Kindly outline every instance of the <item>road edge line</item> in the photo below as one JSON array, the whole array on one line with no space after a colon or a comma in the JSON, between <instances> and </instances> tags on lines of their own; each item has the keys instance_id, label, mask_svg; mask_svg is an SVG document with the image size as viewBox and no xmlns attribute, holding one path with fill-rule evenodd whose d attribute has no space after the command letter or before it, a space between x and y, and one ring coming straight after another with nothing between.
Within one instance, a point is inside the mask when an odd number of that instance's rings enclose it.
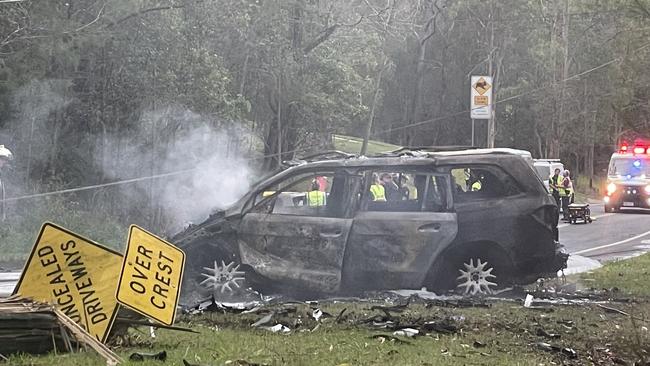
<instances>
[{"instance_id":1,"label":"road edge line","mask_svg":"<svg viewBox=\"0 0 650 366\"><path fill-rule=\"evenodd\" d=\"M615 246L627 243L634 240L641 238L650 234L650 230L646 232L614 243L613 243L600 246L586 249L579 251L571 253L573 255L582 255L582 254L598 250Z\"/></svg>"}]
</instances>

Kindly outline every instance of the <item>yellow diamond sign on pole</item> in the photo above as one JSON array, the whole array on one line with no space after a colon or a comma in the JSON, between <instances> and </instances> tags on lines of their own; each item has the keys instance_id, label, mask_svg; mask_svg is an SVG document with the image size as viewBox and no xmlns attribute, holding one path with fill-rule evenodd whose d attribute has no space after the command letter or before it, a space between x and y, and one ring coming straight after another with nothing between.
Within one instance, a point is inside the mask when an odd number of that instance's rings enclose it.
<instances>
[{"instance_id":1,"label":"yellow diamond sign on pole","mask_svg":"<svg viewBox=\"0 0 650 366\"><path fill-rule=\"evenodd\" d=\"M123 262L116 296L119 303L132 309L165 325L173 325L180 292L185 259L185 255L180 249L137 226L133 225L130 229L126 252Z\"/></svg>"},{"instance_id":2,"label":"yellow diamond sign on pole","mask_svg":"<svg viewBox=\"0 0 650 366\"><path fill-rule=\"evenodd\" d=\"M117 287L120 266L122 262L122 256L114 251L56 225L46 222L42 227L19 281L14 291L14 295L52 304L81 326L97 339L103 342L107 338L119 307L114 295Z\"/></svg>"}]
</instances>

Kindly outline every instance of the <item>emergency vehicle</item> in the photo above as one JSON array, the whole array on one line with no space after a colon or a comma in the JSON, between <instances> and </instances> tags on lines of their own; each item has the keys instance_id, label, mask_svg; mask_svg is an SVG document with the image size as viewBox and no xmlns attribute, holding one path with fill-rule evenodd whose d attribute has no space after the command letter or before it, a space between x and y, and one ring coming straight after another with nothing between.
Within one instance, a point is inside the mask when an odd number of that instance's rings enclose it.
<instances>
[{"instance_id":1,"label":"emergency vehicle","mask_svg":"<svg viewBox=\"0 0 650 366\"><path fill-rule=\"evenodd\" d=\"M620 146L618 152L612 154L609 165L606 192L604 198L605 212L615 212L623 208L650 208L650 144L646 142L637 142L631 145L624 143Z\"/></svg>"}]
</instances>

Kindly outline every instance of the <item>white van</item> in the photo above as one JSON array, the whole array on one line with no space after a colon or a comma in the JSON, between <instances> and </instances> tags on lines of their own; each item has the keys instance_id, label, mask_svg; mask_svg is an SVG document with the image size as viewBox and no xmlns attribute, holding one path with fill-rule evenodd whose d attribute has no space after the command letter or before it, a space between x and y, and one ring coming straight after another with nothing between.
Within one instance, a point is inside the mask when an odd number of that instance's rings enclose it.
<instances>
[{"instance_id":1,"label":"white van","mask_svg":"<svg viewBox=\"0 0 650 366\"><path fill-rule=\"evenodd\" d=\"M554 174L555 169L560 169L560 173L564 171L564 167L559 159L535 159L533 163L535 170L549 192L550 192L549 182L549 178Z\"/></svg>"},{"instance_id":2,"label":"white van","mask_svg":"<svg viewBox=\"0 0 650 366\"><path fill-rule=\"evenodd\" d=\"M604 196L605 212L615 212L623 208L650 208L650 144L642 142L638 142L629 148L627 144L622 145L617 153L612 154L609 165L606 190L606 195Z\"/></svg>"}]
</instances>

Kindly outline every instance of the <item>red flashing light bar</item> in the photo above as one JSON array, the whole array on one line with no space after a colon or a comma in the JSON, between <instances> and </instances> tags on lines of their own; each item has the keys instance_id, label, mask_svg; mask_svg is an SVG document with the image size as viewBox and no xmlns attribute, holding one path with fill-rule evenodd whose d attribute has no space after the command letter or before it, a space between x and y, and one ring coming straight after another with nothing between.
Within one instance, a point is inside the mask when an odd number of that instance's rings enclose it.
<instances>
[{"instance_id":1,"label":"red flashing light bar","mask_svg":"<svg viewBox=\"0 0 650 366\"><path fill-rule=\"evenodd\" d=\"M633 154L637 155L638 154L646 154L650 155L650 147L648 146L642 146L636 145L631 149ZM619 149L619 153L623 154L631 152L630 151L630 147L626 144L622 144Z\"/></svg>"},{"instance_id":2,"label":"red flashing light bar","mask_svg":"<svg viewBox=\"0 0 650 366\"><path fill-rule=\"evenodd\" d=\"M635 143L633 147L628 146L627 142L625 142L621 144L622 145L618 148L618 152L621 154L627 154L632 153L635 155L643 154L647 154L650 155L650 144L644 143L645 144L641 144Z\"/></svg>"}]
</instances>

